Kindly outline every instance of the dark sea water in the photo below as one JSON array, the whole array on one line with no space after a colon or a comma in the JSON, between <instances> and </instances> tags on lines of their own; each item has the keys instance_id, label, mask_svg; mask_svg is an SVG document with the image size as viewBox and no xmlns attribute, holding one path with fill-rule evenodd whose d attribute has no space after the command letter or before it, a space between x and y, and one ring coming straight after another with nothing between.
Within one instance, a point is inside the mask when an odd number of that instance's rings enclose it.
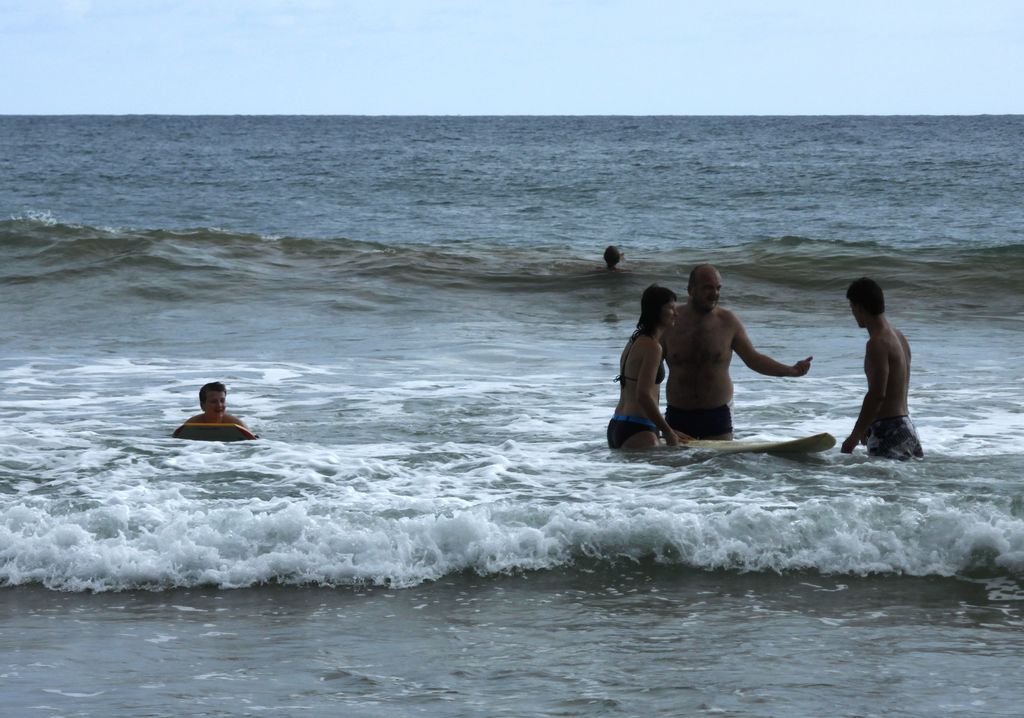
<instances>
[{"instance_id":1,"label":"dark sea water","mask_svg":"<svg viewBox=\"0 0 1024 718\"><path fill-rule=\"evenodd\" d=\"M1024 117L443 118L295 117L6 117L0 119L0 682L10 715L855 716L1020 715L1024 661L1024 341ZM843 440L864 396L863 342L843 295L851 279L867 274L886 290L889 317L914 346L910 407L927 457L898 464L831 452L795 458L667 450L633 454L608 451L603 431L617 398L616 358L636 323L642 289L655 280L683 294L689 269L709 260L723 273L722 303L740 316L757 348L787 364L814 354L808 377L775 380L733 363L737 438L779 439L826 431ZM258 442L220 444L174 441L170 431L197 410L196 389L211 379L229 384L229 408L262 436ZM628 273L597 272L607 244L624 248Z\"/></svg>"}]
</instances>

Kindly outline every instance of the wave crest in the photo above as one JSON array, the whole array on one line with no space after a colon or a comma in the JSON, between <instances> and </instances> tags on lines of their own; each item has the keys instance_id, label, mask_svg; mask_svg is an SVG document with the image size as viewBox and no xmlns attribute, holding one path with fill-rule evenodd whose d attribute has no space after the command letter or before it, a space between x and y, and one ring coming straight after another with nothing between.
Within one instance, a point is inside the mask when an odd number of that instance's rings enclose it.
<instances>
[{"instance_id":1,"label":"wave crest","mask_svg":"<svg viewBox=\"0 0 1024 718\"><path fill-rule=\"evenodd\" d=\"M510 504L398 517L349 513L337 506L327 511L317 502L276 500L241 506L185 506L184 500L147 507L99 506L56 516L39 507L13 506L0 515L0 546L4 547L0 580L5 585L36 583L58 590L165 589L209 585L231 589L265 584L336 586L365 584L407 587L465 571L487 575L568 567L585 560L613 566L623 560L709 570L786 573L810 570L828 574L903 574L917 576L1024 576L1024 522L984 506L970 510L937 504L923 510L872 499L815 500L787 510L743 505L727 511L606 508L586 505L557 507L545 512Z\"/></svg>"}]
</instances>

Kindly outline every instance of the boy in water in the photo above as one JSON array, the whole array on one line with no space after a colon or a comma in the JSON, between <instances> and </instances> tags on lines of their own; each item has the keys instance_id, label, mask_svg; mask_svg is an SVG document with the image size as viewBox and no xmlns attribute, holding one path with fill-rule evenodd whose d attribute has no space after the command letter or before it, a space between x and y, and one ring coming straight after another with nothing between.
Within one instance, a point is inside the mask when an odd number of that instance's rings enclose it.
<instances>
[{"instance_id":1,"label":"boy in water","mask_svg":"<svg viewBox=\"0 0 1024 718\"><path fill-rule=\"evenodd\" d=\"M192 417L185 422L187 424L198 423L235 424L248 428L243 421L230 414L226 413L226 395L227 391L225 385L219 382L212 382L204 385L199 392L199 402L204 413Z\"/></svg>"},{"instance_id":2,"label":"boy in water","mask_svg":"<svg viewBox=\"0 0 1024 718\"><path fill-rule=\"evenodd\" d=\"M885 307L883 291L877 283L866 277L855 281L849 286L846 296L859 327L867 329L869 337L866 347L864 366L868 387L859 416L849 436L843 443L841 449L842 453L851 453L859 443L865 443L869 455L904 460L914 457L923 458L923 452L914 426L909 417L907 400L911 366L911 350L908 342L902 333L890 325L884 314Z\"/></svg>"}]
</instances>

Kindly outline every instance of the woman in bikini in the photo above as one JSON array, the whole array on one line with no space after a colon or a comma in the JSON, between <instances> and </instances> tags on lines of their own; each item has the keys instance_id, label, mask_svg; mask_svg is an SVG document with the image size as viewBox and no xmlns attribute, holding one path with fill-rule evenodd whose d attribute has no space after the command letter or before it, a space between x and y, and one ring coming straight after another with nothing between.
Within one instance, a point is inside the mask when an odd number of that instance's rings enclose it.
<instances>
[{"instance_id":1,"label":"woman in bikini","mask_svg":"<svg viewBox=\"0 0 1024 718\"><path fill-rule=\"evenodd\" d=\"M665 375L662 357L661 334L675 322L676 296L671 290L652 284L644 291L641 302L641 315L635 331L620 356L620 374L616 379L620 384L620 397L607 431L609 447L615 449L630 449L649 448L659 445L659 431L668 445L675 446L688 437L678 434L670 428L660 410L660 387Z\"/></svg>"}]
</instances>

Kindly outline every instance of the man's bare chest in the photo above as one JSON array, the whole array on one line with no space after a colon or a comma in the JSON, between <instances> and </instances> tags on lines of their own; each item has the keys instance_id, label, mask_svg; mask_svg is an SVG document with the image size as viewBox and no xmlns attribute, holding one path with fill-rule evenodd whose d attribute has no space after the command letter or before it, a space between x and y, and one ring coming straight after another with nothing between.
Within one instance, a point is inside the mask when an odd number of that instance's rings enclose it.
<instances>
[{"instance_id":1,"label":"man's bare chest","mask_svg":"<svg viewBox=\"0 0 1024 718\"><path fill-rule=\"evenodd\" d=\"M702 321L674 326L666 336L667 359L670 365L693 366L702 366L728 364L731 358L733 334L731 328L718 321Z\"/></svg>"}]
</instances>

